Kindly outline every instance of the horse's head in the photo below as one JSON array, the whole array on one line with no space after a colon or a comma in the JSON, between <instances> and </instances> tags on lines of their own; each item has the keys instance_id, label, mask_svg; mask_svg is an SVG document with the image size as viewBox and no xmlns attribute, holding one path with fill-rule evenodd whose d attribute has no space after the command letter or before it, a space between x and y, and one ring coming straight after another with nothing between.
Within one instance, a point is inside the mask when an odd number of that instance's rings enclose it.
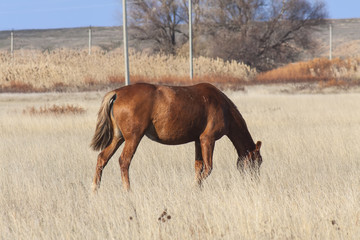
<instances>
[{"instance_id":1,"label":"horse's head","mask_svg":"<svg viewBox=\"0 0 360 240\"><path fill-rule=\"evenodd\" d=\"M252 151L248 151L245 157L241 158L238 159L237 164L238 169L243 172L248 172L252 173L259 174L259 172L260 166L262 162L262 158L260 153L261 143L262 145L261 141L258 141L256 144L255 149Z\"/></svg>"}]
</instances>

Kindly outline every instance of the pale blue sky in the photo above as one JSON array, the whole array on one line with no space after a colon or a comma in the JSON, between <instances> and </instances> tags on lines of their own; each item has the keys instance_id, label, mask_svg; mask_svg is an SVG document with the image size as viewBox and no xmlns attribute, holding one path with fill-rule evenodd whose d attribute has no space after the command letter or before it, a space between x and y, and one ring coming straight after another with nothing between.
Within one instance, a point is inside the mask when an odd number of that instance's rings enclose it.
<instances>
[{"instance_id":1,"label":"pale blue sky","mask_svg":"<svg viewBox=\"0 0 360 240\"><path fill-rule=\"evenodd\" d=\"M121 25L122 0L0 0L0 30L23 29L35 29L58 28L80 27L92 25L93 26L114 26Z\"/></svg>"},{"instance_id":2,"label":"pale blue sky","mask_svg":"<svg viewBox=\"0 0 360 240\"><path fill-rule=\"evenodd\" d=\"M121 24L122 0L0 0L0 30L40 29L53 28L62 28L92 26L116 26ZM327 5L330 18L360 18L360 0L324 0Z\"/></svg>"}]
</instances>

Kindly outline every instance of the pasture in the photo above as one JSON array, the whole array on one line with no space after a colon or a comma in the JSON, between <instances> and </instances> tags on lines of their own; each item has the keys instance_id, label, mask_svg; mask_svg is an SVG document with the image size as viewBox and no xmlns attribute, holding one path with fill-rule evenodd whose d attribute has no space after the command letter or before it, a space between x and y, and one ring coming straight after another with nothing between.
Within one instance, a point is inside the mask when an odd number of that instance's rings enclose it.
<instances>
[{"instance_id":1,"label":"pasture","mask_svg":"<svg viewBox=\"0 0 360 240\"><path fill-rule=\"evenodd\" d=\"M360 239L360 93L318 94L276 94L265 92L254 86L252 92L226 92L236 105L246 121L252 137L263 142L261 153L263 157L260 182L256 183L240 175L236 167L236 152L230 141L225 137L216 142L214 154L214 168L201 190L196 187L194 165L194 143L167 147L143 137L130 167L132 191L126 194L122 189L118 159L123 146L117 152L104 170L101 187L97 195L92 195L91 188L98 153L91 150L89 146L95 127L97 114L104 92L21 94L0 94L0 239ZM84 109L84 113L56 114L30 110L50 107L55 104L61 106L69 104Z\"/></svg>"}]
</instances>

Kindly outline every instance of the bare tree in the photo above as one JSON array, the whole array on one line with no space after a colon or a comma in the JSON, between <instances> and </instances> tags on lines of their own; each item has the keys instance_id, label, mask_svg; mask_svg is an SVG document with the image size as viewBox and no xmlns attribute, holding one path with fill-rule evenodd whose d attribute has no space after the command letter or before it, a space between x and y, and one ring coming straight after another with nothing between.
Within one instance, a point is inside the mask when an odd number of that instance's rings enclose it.
<instances>
[{"instance_id":1,"label":"bare tree","mask_svg":"<svg viewBox=\"0 0 360 240\"><path fill-rule=\"evenodd\" d=\"M187 15L186 8L183 0L138 0L131 3L129 8L130 12L130 24L131 28L134 32L132 37L137 40L151 40L155 42L156 51L161 51L172 54L175 54L177 46L183 44L189 37L180 25L186 23Z\"/></svg>"},{"instance_id":2,"label":"bare tree","mask_svg":"<svg viewBox=\"0 0 360 240\"><path fill-rule=\"evenodd\" d=\"M285 0L192 0L194 12L193 20L194 26L194 33L198 48L207 49L203 51L194 51L201 54L205 54L211 57L218 57L228 60L234 60L243 62L262 71L296 60L300 53L307 49L314 48L314 42L311 36L315 26L321 24L326 16L325 4L320 0ZM155 51L161 51L172 54L188 40L188 0L135 0L130 5L130 24L132 31L132 37L138 40L152 40L155 44Z\"/></svg>"},{"instance_id":3,"label":"bare tree","mask_svg":"<svg viewBox=\"0 0 360 240\"><path fill-rule=\"evenodd\" d=\"M314 42L311 38L311 32L314 26L319 25L326 16L325 6L323 2L319 1L312 3L308 0L208 0L203 24L206 28L207 35L211 43L213 50L211 54L214 57L220 57L226 59L233 59L238 61L242 61L260 70L266 70L274 67L294 60L304 49L308 49L314 46Z\"/></svg>"}]
</instances>

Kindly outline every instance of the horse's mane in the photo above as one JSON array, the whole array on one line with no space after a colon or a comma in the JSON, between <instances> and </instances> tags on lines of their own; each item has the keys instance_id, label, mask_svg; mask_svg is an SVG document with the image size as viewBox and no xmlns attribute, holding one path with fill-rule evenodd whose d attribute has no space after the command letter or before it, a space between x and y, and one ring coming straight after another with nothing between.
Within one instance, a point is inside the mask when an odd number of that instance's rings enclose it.
<instances>
[{"instance_id":1,"label":"horse's mane","mask_svg":"<svg viewBox=\"0 0 360 240\"><path fill-rule=\"evenodd\" d=\"M237 107L232 100L227 97L221 90L220 92L226 101L229 106L229 110L231 114L234 118L236 121L240 121L242 126L243 124L246 128L247 130L247 126L246 123Z\"/></svg>"},{"instance_id":2,"label":"horse's mane","mask_svg":"<svg viewBox=\"0 0 360 240\"><path fill-rule=\"evenodd\" d=\"M229 111L231 115L237 124L236 124L238 128L238 134L242 133L241 136L246 137L242 140L248 139L246 140L249 140L249 144L251 144L251 148L254 147L255 147L255 145L252 138L250 134L246 123L240 112L237 107L224 93L220 91L222 95L226 101L229 106ZM245 143L244 141L243 144Z\"/></svg>"}]
</instances>

